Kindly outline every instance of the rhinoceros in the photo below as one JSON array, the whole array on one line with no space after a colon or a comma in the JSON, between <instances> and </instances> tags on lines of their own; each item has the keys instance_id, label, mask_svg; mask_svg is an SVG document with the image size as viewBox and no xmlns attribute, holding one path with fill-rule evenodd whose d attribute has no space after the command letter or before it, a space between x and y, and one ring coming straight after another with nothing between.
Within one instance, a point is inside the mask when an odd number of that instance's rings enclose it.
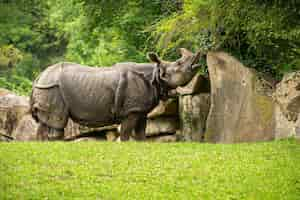
<instances>
[{"instance_id":1,"label":"rhinoceros","mask_svg":"<svg viewBox=\"0 0 300 200\"><path fill-rule=\"evenodd\" d=\"M64 135L64 129L69 118L78 123L90 127L99 127L108 125L121 123L120 140L125 141L129 139L130 134L134 131L136 140L145 140L146 117L149 112L158 104L160 99L166 98L169 90L187 84L192 78L199 67L198 62L201 56L200 52L193 53L181 47L181 58L173 62L164 61L155 53L148 53L148 57L152 63L135 63L131 62L123 63L118 63L110 67L93 67L85 66L73 63L63 62L50 66L43 71L34 82L30 100L30 110L34 119L39 122L38 135L38 140L55 140L62 139Z\"/></svg>"}]
</instances>

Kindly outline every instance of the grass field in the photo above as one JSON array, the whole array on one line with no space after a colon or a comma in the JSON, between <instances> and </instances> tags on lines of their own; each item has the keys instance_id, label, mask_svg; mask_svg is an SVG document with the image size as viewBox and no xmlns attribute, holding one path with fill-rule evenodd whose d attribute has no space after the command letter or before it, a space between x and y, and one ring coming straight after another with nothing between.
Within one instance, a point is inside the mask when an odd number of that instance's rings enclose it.
<instances>
[{"instance_id":1,"label":"grass field","mask_svg":"<svg viewBox=\"0 0 300 200\"><path fill-rule=\"evenodd\" d=\"M45 143L0 143L0 199L104 199L223 199L300 199L300 144L294 140L289 140L261 143L220 145L222 144L176 143L119 143L99 142L65 143L61 142Z\"/></svg>"}]
</instances>

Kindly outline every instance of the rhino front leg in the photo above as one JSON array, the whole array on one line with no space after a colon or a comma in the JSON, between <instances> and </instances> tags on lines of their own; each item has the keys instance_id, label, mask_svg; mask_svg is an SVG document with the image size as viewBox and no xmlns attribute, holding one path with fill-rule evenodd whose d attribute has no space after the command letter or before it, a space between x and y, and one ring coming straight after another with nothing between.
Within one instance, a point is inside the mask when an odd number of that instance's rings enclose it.
<instances>
[{"instance_id":1,"label":"rhino front leg","mask_svg":"<svg viewBox=\"0 0 300 200\"><path fill-rule=\"evenodd\" d=\"M120 139L122 141L128 141L130 137L135 129L136 128L139 117L140 116L136 113L132 113L128 115L127 118L124 119L121 124Z\"/></svg>"},{"instance_id":2,"label":"rhino front leg","mask_svg":"<svg viewBox=\"0 0 300 200\"><path fill-rule=\"evenodd\" d=\"M135 128L135 132L136 136L135 139L138 141L144 141L146 139L146 135L145 132L147 119L146 115L142 114L139 118Z\"/></svg>"}]
</instances>

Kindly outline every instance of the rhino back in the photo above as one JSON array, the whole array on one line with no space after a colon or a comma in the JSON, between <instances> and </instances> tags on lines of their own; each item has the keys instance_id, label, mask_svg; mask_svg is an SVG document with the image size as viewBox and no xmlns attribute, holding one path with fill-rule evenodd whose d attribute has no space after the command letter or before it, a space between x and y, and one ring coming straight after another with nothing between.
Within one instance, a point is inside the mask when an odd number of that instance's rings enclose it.
<instances>
[{"instance_id":1,"label":"rhino back","mask_svg":"<svg viewBox=\"0 0 300 200\"><path fill-rule=\"evenodd\" d=\"M108 68L94 68L85 66L75 65L65 65L63 68L60 79L60 85L63 97L69 107L69 111L72 117L77 121L91 125L99 125L112 123L114 119L114 115L115 111L114 108L115 92L118 85L119 79L119 72L115 70Z\"/></svg>"},{"instance_id":2,"label":"rhino back","mask_svg":"<svg viewBox=\"0 0 300 200\"><path fill-rule=\"evenodd\" d=\"M61 67L63 64L64 63L59 63L54 65L53 65L46 68L39 76L35 81L34 86L34 87L41 88L49 88L55 86L57 86L59 82L60 73L61 71Z\"/></svg>"}]
</instances>

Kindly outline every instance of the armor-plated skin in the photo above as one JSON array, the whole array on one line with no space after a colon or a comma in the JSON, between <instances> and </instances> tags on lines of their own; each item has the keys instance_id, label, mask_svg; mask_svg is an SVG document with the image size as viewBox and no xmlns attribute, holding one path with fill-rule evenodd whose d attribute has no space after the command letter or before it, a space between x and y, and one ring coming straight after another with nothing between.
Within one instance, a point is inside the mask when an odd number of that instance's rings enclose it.
<instances>
[{"instance_id":1,"label":"armor-plated skin","mask_svg":"<svg viewBox=\"0 0 300 200\"><path fill-rule=\"evenodd\" d=\"M59 63L49 67L38 77L34 83L31 98L31 112L34 118L40 123L39 134L39 139L58 139L63 137L63 130L66 125L69 118L73 119L77 123L91 127L100 127L117 123L121 123L121 141L128 140L131 133L135 130L136 139L141 140L145 139L146 116L158 103L161 98L166 97L169 89L184 85L191 80L195 72L195 65L198 61L200 54L195 55L185 49L181 49L182 57L175 62L168 62L160 60L156 54L150 52L149 57L154 63L118 63L110 67L92 67L71 63Z\"/></svg>"}]
</instances>

